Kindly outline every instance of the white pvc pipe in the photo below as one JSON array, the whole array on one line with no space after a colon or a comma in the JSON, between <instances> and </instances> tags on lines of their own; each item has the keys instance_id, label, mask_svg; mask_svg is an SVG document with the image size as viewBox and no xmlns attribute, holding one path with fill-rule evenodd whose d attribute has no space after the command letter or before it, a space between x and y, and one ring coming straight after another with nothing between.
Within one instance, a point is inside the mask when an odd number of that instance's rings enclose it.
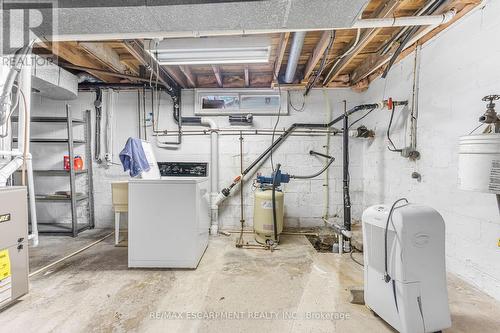
<instances>
[{"instance_id":1,"label":"white pvc pipe","mask_svg":"<svg viewBox=\"0 0 500 333\"><path fill-rule=\"evenodd\" d=\"M246 29L199 31L168 31L120 33L84 34L62 34L50 36L50 40L55 42L68 41L100 41L122 39L147 39L170 38L194 38L216 36L229 36L236 35L240 36L260 34L280 33L289 32L325 31L332 30L345 30L358 27L369 28L377 28L401 26L427 25L442 24L447 23L447 21L443 21L443 17L446 13L442 15L436 15L422 16L422 19L414 20L414 16L406 17L399 17L396 22L391 18L378 22L371 19L363 19L355 21L352 27L333 27L329 26L300 29L294 28L256 29ZM447 14L445 20L448 20L450 14Z\"/></svg>"},{"instance_id":2,"label":"white pvc pipe","mask_svg":"<svg viewBox=\"0 0 500 333\"><path fill-rule=\"evenodd\" d=\"M0 157L1 155L8 156L14 156L12 157L18 156L22 156L23 154L22 152L16 149L15 150L7 151L0 151Z\"/></svg>"},{"instance_id":3,"label":"white pvc pipe","mask_svg":"<svg viewBox=\"0 0 500 333\"><path fill-rule=\"evenodd\" d=\"M23 165L23 159L22 155L20 156L16 156L8 163L4 165L0 171L0 187L5 187L10 176Z\"/></svg>"},{"instance_id":4,"label":"white pvc pipe","mask_svg":"<svg viewBox=\"0 0 500 333\"><path fill-rule=\"evenodd\" d=\"M28 180L29 205L31 221L31 233L28 237L32 242L32 246L34 247L38 246L39 241L38 234L38 228L36 210L34 183L33 174L32 157L30 153L25 162L26 162Z\"/></svg>"},{"instance_id":5,"label":"white pvc pipe","mask_svg":"<svg viewBox=\"0 0 500 333\"><path fill-rule=\"evenodd\" d=\"M105 129L104 135L105 141L105 147L104 158L106 162L106 166L109 167L113 164L113 139L112 141L113 135L113 128L112 123L114 111L115 101L115 93L113 89L108 89L106 97L105 120L105 125L104 129Z\"/></svg>"},{"instance_id":6,"label":"white pvc pipe","mask_svg":"<svg viewBox=\"0 0 500 333\"><path fill-rule=\"evenodd\" d=\"M452 9L440 15L416 16L400 17L382 18L364 19L358 20L354 23L353 28L381 28L396 27L415 26L436 25L440 25L445 24L449 22L453 19L456 14L456 9Z\"/></svg>"},{"instance_id":7,"label":"white pvc pipe","mask_svg":"<svg viewBox=\"0 0 500 333\"><path fill-rule=\"evenodd\" d=\"M20 89L22 93L21 97L23 100L19 108L18 136L19 150L23 152L23 157L27 170L27 176L28 194L31 225L31 233L28 238L32 241L32 246L36 247L38 244L38 230L36 209L34 183L33 177L32 158L30 152L30 138L31 100L32 76L32 69L30 61L25 61L25 63L20 74L19 90ZM23 138L24 145L21 148L21 138Z\"/></svg>"},{"instance_id":8,"label":"white pvc pipe","mask_svg":"<svg viewBox=\"0 0 500 333\"><path fill-rule=\"evenodd\" d=\"M403 49L403 51L407 49L409 47L414 44L420 39L433 30L439 26L435 25L433 26L429 26L424 29L410 40ZM366 77L367 77L373 73L378 69L386 64L390 61L391 57L389 56L383 61L375 67L371 69L372 70L362 77L359 78L358 81Z\"/></svg>"},{"instance_id":9,"label":"white pvc pipe","mask_svg":"<svg viewBox=\"0 0 500 333\"><path fill-rule=\"evenodd\" d=\"M218 174L219 170L218 163L219 156L218 151L218 145L219 147L218 138L219 136L218 131L218 127L214 120L206 117L201 117L201 124L204 126L208 126L211 130L210 160L210 171L211 169L210 176L210 191L211 213L211 220L210 233L217 236L219 227L218 214L218 207L216 198L218 194L218 185L219 179Z\"/></svg>"}]
</instances>

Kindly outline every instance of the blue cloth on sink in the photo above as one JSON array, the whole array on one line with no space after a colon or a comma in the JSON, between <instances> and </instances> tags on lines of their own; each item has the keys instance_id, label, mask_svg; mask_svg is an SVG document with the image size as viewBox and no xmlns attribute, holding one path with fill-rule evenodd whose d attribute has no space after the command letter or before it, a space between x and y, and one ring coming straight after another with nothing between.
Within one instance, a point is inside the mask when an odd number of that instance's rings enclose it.
<instances>
[{"instance_id":1,"label":"blue cloth on sink","mask_svg":"<svg viewBox=\"0 0 500 333\"><path fill-rule=\"evenodd\" d=\"M143 171L150 171L150 166L147 159L140 139L130 137L127 141L122 151L120 152L119 157L125 171L129 171L130 177L136 177L140 175Z\"/></svg>"}]
</instances>

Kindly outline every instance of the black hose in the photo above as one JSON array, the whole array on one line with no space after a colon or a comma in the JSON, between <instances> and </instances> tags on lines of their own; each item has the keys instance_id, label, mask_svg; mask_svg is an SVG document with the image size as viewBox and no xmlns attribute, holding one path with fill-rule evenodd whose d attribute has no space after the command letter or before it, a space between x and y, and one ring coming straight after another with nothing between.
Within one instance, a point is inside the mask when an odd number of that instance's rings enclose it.
<instances>
[{"instance_id":1,"label":"black hose","mask_svg":"<svg viewBox=\"0 0 500 333\"><path fill-rule=\"evenodd\" d=\"M324 167L318 171L313 174L309 175L290 175L290 178L297 179L311 179L319 176L325 172L331 165L335 160L335 158L331 157L330 158L330 159Z\"/></svg>"},{"instance_id":2,"label":"black hose","mask_svg":"<svg viewBox=\"0 0 500 333\"><path fill-rule=\"evenodd\" d=\"M278 163L276 167L275 171L273 175L272 194L272 204L273 222L274 240L277 244L278 240L278 228L277 224L276 203L275 195L276 189L276 176L280 170L281 164Z\"/></svg>"},{"instance_id":3,"label":"black hose","mask_svg":"<svg viewBox=\"0 0 500 333\"><path fill-rule=\"evenodd\" d=\"M397 204L402 201L406 201L407 204L408 202L409 201L405 198L401 198L397 200L396 200L391 207L386 223L384 235L384 267L385 271L384 276L384 282L389 283L392 279L388 272L388 231L389 223L392 217L393 212Z\"/></svg>"},{"instance_id":4,"label":"black hose","mask_svg":"<svg viewBox=\"0 0 500 333\"><path fill-rule=\"evenodd\" d=\"M386 134L389 142L392 146L392 149L389 145L388 148L389 150L393 152L402 152L402 149L398 149L394 144L391 138L390 137L390 132L393 120L395 108L394 106L391 111L391 115L387 130Z\"/></svg>"}]
</instances>

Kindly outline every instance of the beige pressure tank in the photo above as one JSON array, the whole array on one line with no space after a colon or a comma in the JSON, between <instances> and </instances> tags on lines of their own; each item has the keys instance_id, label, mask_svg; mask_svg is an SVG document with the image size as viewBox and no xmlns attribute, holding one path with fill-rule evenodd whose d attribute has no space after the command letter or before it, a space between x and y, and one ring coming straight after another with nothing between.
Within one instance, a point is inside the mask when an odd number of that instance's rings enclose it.
<instances>
[{"instance_id":1,"label":"beige pressure tank","mask_svg":"<svg viewBox=\"0 0 500 333\"><path fill-rule=\"evenodd\" d=\"M272 201L272 189L258 189L255 191L254 214L253 224L255 235L255 239L258 243L265 244L267 240L274 240L274 233ZM284 200L284 196L283 192L276 190L275 194L278 240L279 242L279 235L283 230Z\"/></svg>"}]
</instances>

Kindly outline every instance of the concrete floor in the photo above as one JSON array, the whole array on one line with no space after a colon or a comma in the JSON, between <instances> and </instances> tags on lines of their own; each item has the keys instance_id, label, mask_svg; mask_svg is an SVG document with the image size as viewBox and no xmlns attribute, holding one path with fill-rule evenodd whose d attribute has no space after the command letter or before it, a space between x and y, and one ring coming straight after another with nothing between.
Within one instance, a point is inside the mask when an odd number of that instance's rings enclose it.
<instances>
[{"instance_id":1,"label":"concrete floor","mask_svg":"<svg viewBox=\"0 0 500 333\"><path fill-rule=\"evenodd\" d=\"M261 250L243 250L234 248L234 238L221 236L212 239L197 270L143 270L127 268L127 248L113 246L113 237L31 279L31 292L19 302L0 313L0 327L2 332L269 332L392 332L393 330L364 306L348 303L348 287L362 284L362 269L346 255L341 257L328 253L317 253L304 236L283 236L279 250L272 253ZM500 325L500 303L450 275L449 289L453 326L448 332L497 332ZM72 238L42 238L43 247L32 251L33 255L46 253L43 260L33 258L33 265L39 265L52 254L62 255L72 252L77 244ZM88 244L108 231L89 231L77 239L78 245ZM194 312L213 315L223 313L234 318L219 319L193 319ZM324 312L328 318L305 319L308 313ZM284 318L288 314L296 319Z\"/></svg>"}]
</instances>

